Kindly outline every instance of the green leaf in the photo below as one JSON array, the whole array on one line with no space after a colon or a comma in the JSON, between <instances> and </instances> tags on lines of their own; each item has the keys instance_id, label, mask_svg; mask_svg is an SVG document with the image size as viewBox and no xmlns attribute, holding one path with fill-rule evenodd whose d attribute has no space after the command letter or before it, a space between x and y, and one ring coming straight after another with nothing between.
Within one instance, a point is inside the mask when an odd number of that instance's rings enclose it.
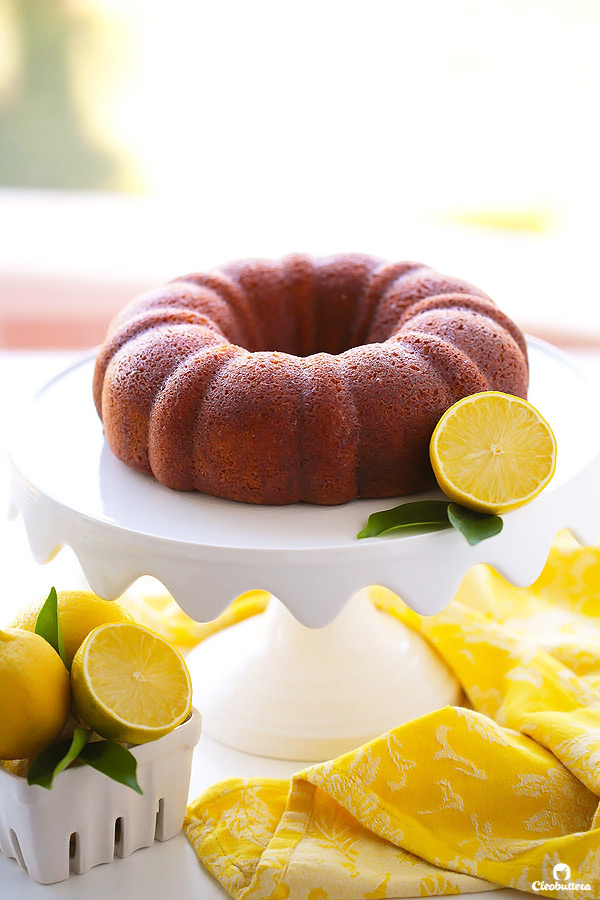
<instances>
[{"instance_id":1,"label":"green leaf","mask_svg":"<svg viewBox=\"0 0 600 900\"><path fill-rule=\"evenodd\" d=\"M56 651L60 656L67 669L67 665L58 611L58 600L56 590L52 587L49 594L40 611L36 620L35 633L44 638Z\"/></svg>"},{"instance_id":2,"label":"green leaf","mask_svg":"<svg viewBox=\"0 0 600 900\"><path fill-rule=\"evenodd\" d=\"M81 728L76 728L71 741L67 740L53 745L41 752L32 762L27 778L28 784L36 784L47 789L52 787L53 779L76 759L89 740L92 731Z\"/></svg>"},{"instance_id":3,"label":"green leaf","mask_svg":"<svg viewBox=\"0 0 600 900\"><path fill-rule=\"evenodd\" d=\"M454 503L449 503L447 512L449 520L453 527L463 534L470 545L474 546L481 541L500 533L503 527L503 521L500 516L476 512Z\"/></svg>"},{"instance_id":4,"label":"green leaf","mask_svg":"<svg viewBox=\"0 0 600 900\"><path fill-rule=\"evenodd\" d=\"M358 533L357 538L368 538L399 531L405 534L418 534L436 531L451 527L447 513L448 501L434 500L425 500L406 503L391 509L371 514L364 528Z\"/></svg>"},{"instance_id":5,"label":"green leaf","mask_svg":"<svg viewBox=\"0 0 600 900\"><path fill-rule=\"evenodd\" d=\"M53 779L77 758L82 762L106 775L114 780L131 788L141 794L142 791L136 779L137 761L131 752L119 744L105 740L89 743L92 732L83 728L76 728L71 741L67 740L52 745L37 756L32 763L27 778L29 784L36 784L48 789L52 787Z\"/></svg>"},{"instance_id":6,"label":"green leaf","mask_svg":"<svg viewBox=\"0 0 600 900\"><path fill-rule=\"evenodd\" d=\"M116 781L129 787L141 794L143 793L136 779L137 760L132 753L121 745L111 741L104 740L96 742L88 743L82 750L78 756L81 761Z\"/></svg>"}]
</instances>

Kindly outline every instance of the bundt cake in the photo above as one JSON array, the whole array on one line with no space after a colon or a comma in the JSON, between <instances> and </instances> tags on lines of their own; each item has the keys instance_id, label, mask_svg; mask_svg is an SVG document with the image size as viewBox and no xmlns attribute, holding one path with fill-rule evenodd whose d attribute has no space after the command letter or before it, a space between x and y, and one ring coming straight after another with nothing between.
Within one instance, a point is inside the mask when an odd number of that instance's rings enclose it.
<instances>
[{"instance_id":1,"label":"bundt cake","mask_svg":"<svg viewBox=\"0 0 600 900\"><path fill-rule=\"evenodd\" d=\"M370 256L353 254L319 258L293 254L280 261L242 260L203 274L189 274L136 298L115 318L96 360L93 395L109 447L121 461L174 489L199 491L226 499L262 504L288 504L301 501L337 505L356 498L388 497L421 491L434 483L428 452L429 437L443 412L461 397L490 388L526 397L528 382L527 349L521 331L481 290L462 280L438 274L426 266L411 262L390 263Z\"/></svg>"}]
</instances>

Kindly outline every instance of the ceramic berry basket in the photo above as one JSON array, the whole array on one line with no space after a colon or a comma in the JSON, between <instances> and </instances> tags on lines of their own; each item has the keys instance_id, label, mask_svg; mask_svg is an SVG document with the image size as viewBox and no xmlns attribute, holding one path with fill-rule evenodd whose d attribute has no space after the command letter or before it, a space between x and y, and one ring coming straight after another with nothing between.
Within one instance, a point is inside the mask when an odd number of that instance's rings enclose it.
<instances>
[{"instance_id":1,"label":"ceramic berry basket","mask_svg":"<svg viewBox=\"0 0 600 900\"><path fill-rule=\"evenodd\" d=\"M136 850L153 844L154 840L167 841L181 830L187 802L193 750L200 737L201 715L193 708L190 717L172 732L161 739L131 748L137 760L137 778L143 794L139 794L85 765L68 769L57 776L50 790L34 785L28 785L26 779L0 769L0 851L12 858L37 882L47 884L66 880L71 873L82 874L99 864L112 861L115 856L126 857Z\"/></svg>"}]
</instances>

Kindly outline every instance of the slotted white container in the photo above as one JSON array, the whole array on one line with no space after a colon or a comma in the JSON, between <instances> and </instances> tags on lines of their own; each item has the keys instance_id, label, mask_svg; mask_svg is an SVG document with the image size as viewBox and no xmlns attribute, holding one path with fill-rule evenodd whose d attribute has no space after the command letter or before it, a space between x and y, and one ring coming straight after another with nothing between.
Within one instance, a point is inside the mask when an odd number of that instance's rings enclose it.
<instances>
[{"instance_id":1,"label":"slotted white container","mask_svg":"<svg viewBox=\"0 0 600 900\"><path fill-rule=\"evenodd\" d=\"M137 776L142 795L85 765L68 769L57 776L50 790L34 785L28 785L26 779L12 774L0 767L0 851L13 859L37 882L47 884L63 881L72 873L83 874L98 864L111 862L115 856L126 857L136 850L153 844L154 840L167 841L181 830L187 802L193 751L200 737L201 716L194 708L188 720L161 739L131 748L137 760Z\"/></svg>"}]
</instances>

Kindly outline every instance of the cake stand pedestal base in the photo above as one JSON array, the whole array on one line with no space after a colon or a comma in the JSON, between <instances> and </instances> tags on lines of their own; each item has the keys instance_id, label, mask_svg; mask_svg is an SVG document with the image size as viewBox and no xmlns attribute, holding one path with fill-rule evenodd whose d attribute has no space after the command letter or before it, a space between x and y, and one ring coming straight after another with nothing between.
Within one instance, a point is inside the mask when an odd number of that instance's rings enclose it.
<instances>
[{"instance_id":1,"label":"cake stand pedestal base","mask_svg":"<svg viewBox=\"0 0 600 900\"><path fill-rule=\"evenodd\" d=\"M205 732L221 743L250 754L298 761L318 761L338 756L415 717L460 700L461 687L440 657L421 637L392 616L377 610L363 589L350 600L332 624L318 630L302 626L276 598L272 597L265 612L236 624L205 640L189 654L187 661L192 675L195 704L202 709Z\"/></svg>"}]
</instances>

